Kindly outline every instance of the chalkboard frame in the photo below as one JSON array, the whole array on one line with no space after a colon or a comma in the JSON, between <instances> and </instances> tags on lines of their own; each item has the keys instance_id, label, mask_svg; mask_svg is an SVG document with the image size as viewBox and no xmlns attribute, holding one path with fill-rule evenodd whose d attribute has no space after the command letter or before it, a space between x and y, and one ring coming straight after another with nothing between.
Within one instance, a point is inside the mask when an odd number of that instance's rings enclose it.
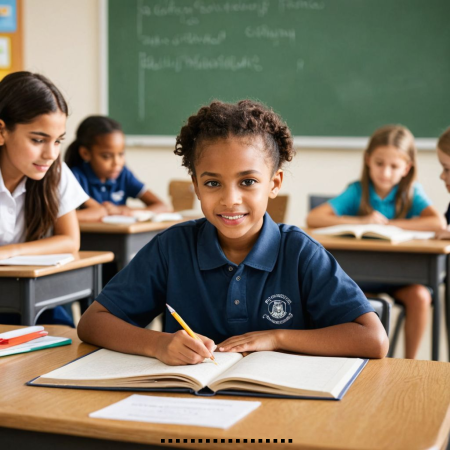
<instances>
[{"instance_id":1,"label":"chalkboard frame","mask_svg":"<svg viewBox=\"0 0 450 450\"><path fill-rule=\"evenodd\" d=\"M108 57L109 52L108 43L108 0L99 0L99 58L100 112L104 115L109 115L108 94ZM344 137L326 136L328 137L306 136L294 136L294 145L296 148L325 149L334 149L363 150L367 145L369 137L354 137L350 136ZM174 148L176 136L156 135L126 135L125 138L127 147L162 148ZM437 138L424 138L416 137L415 142L418 150L435 151L437 143Z\"/></svg>"}]
</instances>

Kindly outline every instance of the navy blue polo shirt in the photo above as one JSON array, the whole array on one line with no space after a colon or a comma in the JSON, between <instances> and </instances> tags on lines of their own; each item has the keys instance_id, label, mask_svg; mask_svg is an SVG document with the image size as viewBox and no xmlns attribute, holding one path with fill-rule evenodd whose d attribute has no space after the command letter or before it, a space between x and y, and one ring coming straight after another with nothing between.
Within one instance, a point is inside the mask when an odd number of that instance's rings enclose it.
<instances>
[{"instance_id":1,"label":"navy blue polo shirt","mask_svg":"<svg viewBox=\"0 0 450 450\"><path fill-rule=\"evenodd\" d=\"M295 226L276 224L266 213L263 226L257 241L245 260L238 266L227 259L219 244L216 228L204 218L176 225L159 234L137 253L132 261L106 285L97 300L114 315L132 324L144 327L166 308L166 303L173 307L193 330L210 338L218 343L232 336L259 330L320 328L352 321L361 315L373 310L360 289L344 272L333 257L321 245ZM169 313L165 315L164 332L176 332L182 328Z\"/></svg>"},{"instance_id":2,"label":"navy blue polo shirt","mask_svg":"<svg viewBox=\"0 0 450 450\"><path fill-rule=\"evenodd\" d=\"M109 179L104 183L98 178L88 162L83 162L82 165L70 168L72 171L79 183L87 194L92 198L99 203L106 201L112 202L117 205L125 205L128 197L137 198L144 188L144 183L138 180L129 169L125 166L117 179Z\"/></svg>"}]
</instances>

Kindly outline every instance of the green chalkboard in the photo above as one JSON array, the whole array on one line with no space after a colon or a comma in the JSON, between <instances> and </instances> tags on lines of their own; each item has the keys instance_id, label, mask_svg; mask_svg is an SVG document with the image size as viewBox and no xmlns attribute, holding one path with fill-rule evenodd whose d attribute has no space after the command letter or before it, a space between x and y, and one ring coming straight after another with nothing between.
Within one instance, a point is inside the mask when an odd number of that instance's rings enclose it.
<instances>
[{"instance_id":1,"label":"green chalkboard","mask_svg":"<svg viewBox=\"0 0 450 450\"><path fill-rule=\"evenodd\" d=\"M177 134L184 121L201 106L215 99L234 101L245 98L257 99L269 105L285 119L296 136L368 136L378 127L387 123L401 123L409 127L418 138L435 138L450 122L450 0L109 0L107 14L108 42L108 113L123 124L126 135L172 136Z\"/></svg>"}]
</instances>

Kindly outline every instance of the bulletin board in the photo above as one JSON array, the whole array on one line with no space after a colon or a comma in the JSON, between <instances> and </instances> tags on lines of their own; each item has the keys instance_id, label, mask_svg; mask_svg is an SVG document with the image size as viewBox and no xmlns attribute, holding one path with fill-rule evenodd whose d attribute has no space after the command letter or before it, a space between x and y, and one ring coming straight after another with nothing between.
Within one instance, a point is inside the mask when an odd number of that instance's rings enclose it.
<instances>
[{"instance_id":1,"label":"bulletin board","mask_svg":"<svg viewBox=\"0 0 450 450\"><path fill-rule=\"evenodd\" d=\"M23 42L22 19L22 0L0 0L0 80L4 78L7 74L17 71L23 70Z\"/></svg>"}]
</instances>

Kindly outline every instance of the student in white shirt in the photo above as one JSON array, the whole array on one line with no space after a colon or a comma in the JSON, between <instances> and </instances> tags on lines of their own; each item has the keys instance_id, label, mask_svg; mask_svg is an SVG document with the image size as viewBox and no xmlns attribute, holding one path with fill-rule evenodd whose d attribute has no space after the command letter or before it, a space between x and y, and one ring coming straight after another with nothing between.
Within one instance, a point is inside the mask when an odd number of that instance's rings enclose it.
<instances>
[{"instance_id":1,"label":"student in white shirt","mask_svg":"<svg viewBox=\"0 0 450 450\"><path fill-rule=\"evenodd\" d=\"M80 234L75 209L88 198L66 165L61 164L60 145L64 137L68 107L61 93L50 81L41 75L24 72L16 72L5 77L0 83L0 259L23 255L31 255L78 252L80 243Z\"/></svg>"}]
</instances>

